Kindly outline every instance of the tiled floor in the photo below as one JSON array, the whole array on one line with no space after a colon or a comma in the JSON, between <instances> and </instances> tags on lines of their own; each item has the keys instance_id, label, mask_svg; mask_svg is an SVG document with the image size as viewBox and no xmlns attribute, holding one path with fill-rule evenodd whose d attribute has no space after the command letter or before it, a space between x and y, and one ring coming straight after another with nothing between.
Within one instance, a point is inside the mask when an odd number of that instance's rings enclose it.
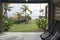
<instances>
[{"instance_id":1,"label":"tiled floor","mask_svg":"<svg viewBox=\"0 0 60 40\"><path fill-rule=\"evenodd\" d=\"M0 40L41 40L40 35L44 32L5 32L4 34L0 36Z\"/></svg>"}]
</instances>

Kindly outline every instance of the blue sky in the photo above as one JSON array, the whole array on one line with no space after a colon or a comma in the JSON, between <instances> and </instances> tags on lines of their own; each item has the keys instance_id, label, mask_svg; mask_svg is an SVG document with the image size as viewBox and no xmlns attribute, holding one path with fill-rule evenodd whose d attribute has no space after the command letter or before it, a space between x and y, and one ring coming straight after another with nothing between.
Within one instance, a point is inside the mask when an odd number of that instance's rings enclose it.
<instances>
[{"instance_id":1,"label":"blue sky","mask_svg":"<svg viewBox=\"0 0 60 40\"><path fill-rule=\"evenodd\" d=\"M30 4L22 3L22 4L18 3L12 3L8 6L12 6L14 8L11 8L11 11L8 11L8 17L14 16L13 15L17 12L19 12L22 6L22 5L26 4L24 5L28 5L28 7L31 11L32 9L32 14L29 15L33 18L32 19L38 18L40 14L41 17L41 15L44 16L45 14L45 6L49 4L46 3L38 4L35 3L35 4L28 3ZM42 9L44 10L43 14L40 13L39 10ZM28 10L27 13L29 13Z\"/></svg>"}]
</instances>

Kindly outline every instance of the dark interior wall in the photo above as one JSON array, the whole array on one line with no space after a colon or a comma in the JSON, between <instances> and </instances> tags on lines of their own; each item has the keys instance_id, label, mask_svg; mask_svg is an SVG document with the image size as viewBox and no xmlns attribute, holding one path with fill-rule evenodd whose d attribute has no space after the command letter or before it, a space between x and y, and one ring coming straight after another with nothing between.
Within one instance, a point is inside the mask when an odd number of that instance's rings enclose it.
<instances>
[{"instance_id":1,"label":"dark interior wall","mask_svg":"<svg viewBox=\"0 0 60 40\"><path fill-rule=\"evenodd\" d=\"M30 2L34 3L32 2L37 3L35 2L40 3L46 3L50 1L48 0L29 0L29 2Z\"/></svg>"},{"instance_id":2,"label":"dark interior wall","mask_svg":"<svg viewBox=\"0 0 60 40\"><path fill-rule=\"evenodd\" d=\"M60 6L60 0L53 0L55 5L56 6Z\"/></svg>"},{"instance_id":3,"label":"dark interior wall","mask_svg":"<svg viewBox=\"0 0 60 40\"><path fill-rule=\"evenodd\" d=\"M4 2L13 3L25 3L27 1L25 0L0 0L0 2Z\"/></svg>"},{"instance_id":4,"label":"dark interior wall","mask_svg":"<svg viewBox=\"0 0 60 40\"><path fill-rule=\"evenodd\" d=\"M12 2L17 3L26 3L26 0L0 0L0 2L5 2L14 3ZM28 0L28 3L45 3L49 2L49 0Z\"/></svg>"},{"instance_id":5,"label":"dark interior wall","mask_svg":"<svg viewBox=\"0 0 60 40\"><path fill-rule=\"evenodd\" d=\"M2 21L3 23L2 17L3 11L2 7L2 3L0 1L0 34L2 31L2 27L3 29L2 24L3 26Z\"/></svg>"},{"instance_id":6,"label":"dark interior wall","mask_svg":"<svg viewBox=\"0 0 60 40\"><path fill-rule=\"evenodd\" d=\"M48 24L49 28L48 26L49 32L50 33L54 32L53 31L54 26L55 27L54 21L55 23L54 16L54 4L52 0L49 4L49 8L48 19Z\"/></svg>"}]
</instances>

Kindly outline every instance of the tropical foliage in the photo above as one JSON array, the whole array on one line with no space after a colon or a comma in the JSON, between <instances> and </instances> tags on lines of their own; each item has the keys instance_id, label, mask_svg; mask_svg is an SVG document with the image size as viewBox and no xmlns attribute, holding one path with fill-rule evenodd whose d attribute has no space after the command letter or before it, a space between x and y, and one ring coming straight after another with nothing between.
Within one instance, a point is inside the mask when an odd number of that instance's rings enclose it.
<instances>
[{"instance_id":1,"label":"tropical foliage","mask_svg":"<svg viewBox=\"0 0 60 40\"><path fill-rule=\"evenodd\" d=\"M25 16L20 15L20 12L17 16L17 14L16 14L15 18L16 16L15 20L13 20L15 24L16 23L19 23L17 24L21 23L25 23L25 20L27 24L31 19L31 16L29 14ZM26 16L26 21L25 19ZM13 18L14 18L13 16L12 20Z\"/></svg>"},{"instance_id":2,"label":"tropical foliage","mask_svg":"<svg viewBox=\"0 0 60 40\"><path fill-rule=\"evenodd\" d=\"M11 26L12 22L11 19L9 19L7 15L7 11L11 11L11 9L9 9L13 7L10 7L9 8L9 3L3 3L3 12L4 10L3 17L3 31L9 31L7 30L11 27L8 26Z\"/></svg>"},{"instance_id":3,"label":"tropical foliage","mask_svg":"<svg viewBox=\"0 0 60 40\"><path fill-rule=\"evenodd\" d=\"M33 24L31 20L30 22L31 18L30 14L32 14L31 8L30 10L27 5L22 5L21 10L20 8L20 12L16 12L16 13L13 17L9 17L8 19L7 11L11 11L11 8L14 8L8 5L11 5L8 3L3 3L3 31L8 31L9 30L11 25L14 24L18 23L16 24L20 25L18 24L23 24L31 22L31 26ZM39 26L37 27L42 29L45 30L46 30L47 24L47 22L45 18L42 18L42 14L38 19L37 18L35 22L37 23L33 25L35 25ZM45 11L43 10L43 9L39 11L41 12ZM27 13L28 10L29 13ZM30 26L29 23L28 26ZM20 26L19 25L19 27L20 27ZM24 25L24 27L25 27L25 26ZM34 27L35 26L33 26L33 27Z\"/></svg>"},{"instance_id":4,"label":"tropical foliage","mask_svg":"<svg viewBox=\"0 0 60 40\"><path fill-rule=\"evenodd\" d=\"M40 19L36 19L36 23L39 29L40 28L44 30L46 30L47 26L47 20L44 18L38 18Z\"/></svg>"},{"instance_id":5,"label":"tropical foliage","mask_svg":"<svg viewBox=\"0 0 60 40\"><path fill-rule=\"evenodd\" d=\"M11 19L6 17L7 16L3 16L3 31L9 31L7 30L11 27L8 27L12 25L12 20Z\"/></svg>"},{"instance_id":6,"label":"tropical foliage","mask_svg":"<svg viewBox=\"0 0 60 40\"><path fill-rule=\"evenodd\" d=\"M8 17L7 12L7 11L11 11L11 8L14 8L12 6L8 6L11 4L7 3L3 3L3 7L4 15Z\"/></svg>"},{"instance_id":7,"label":"tropical foliage","mask_svg":"<svg viewBox=\"0 0 60 40\"><path fill-rule=\"evenodd\" d=\"M19 23L17 24L22 23L27 23L30 22L28 21L32 19L31 18L30 14L32 14L32 12L28 7L27 5L22 5L21 10L20 12L16 12L16 13L13 18L16 17L14 21L14 23ZM26 11L28 10L30 13L29 15Z\"/></svg>"},{"instance_id":8,"label":"tropical foliage","mask_svg":"<svg viewBox=\"0 0 60 40\"><path fill-rule=\"evenodd\" d=\"M22 5L21 9L22 9L23 14L25 14L25 23L27 23L26 20L27 22L27 17L26 19L27 14L26 11L28 11L30 12L31 15L32 13L33 12L29 9L27 5Z\"/></svg>"}]
</instances>

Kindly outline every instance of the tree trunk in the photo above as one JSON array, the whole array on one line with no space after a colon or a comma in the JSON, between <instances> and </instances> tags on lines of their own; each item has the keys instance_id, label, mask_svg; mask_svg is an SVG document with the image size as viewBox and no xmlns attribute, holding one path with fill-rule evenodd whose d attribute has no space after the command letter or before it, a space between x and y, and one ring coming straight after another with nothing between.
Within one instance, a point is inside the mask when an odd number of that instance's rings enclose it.
<instances>
[{"instance_id":1,"label":"tree trunk","mask_svg":"<svg viewBox=\"0 0 60 40\"><path fill-rule=\"evenodd\" d=\"M25 13L25 24L27 19L26 18L26 10Z\"/></svg>"}]
</instances>

